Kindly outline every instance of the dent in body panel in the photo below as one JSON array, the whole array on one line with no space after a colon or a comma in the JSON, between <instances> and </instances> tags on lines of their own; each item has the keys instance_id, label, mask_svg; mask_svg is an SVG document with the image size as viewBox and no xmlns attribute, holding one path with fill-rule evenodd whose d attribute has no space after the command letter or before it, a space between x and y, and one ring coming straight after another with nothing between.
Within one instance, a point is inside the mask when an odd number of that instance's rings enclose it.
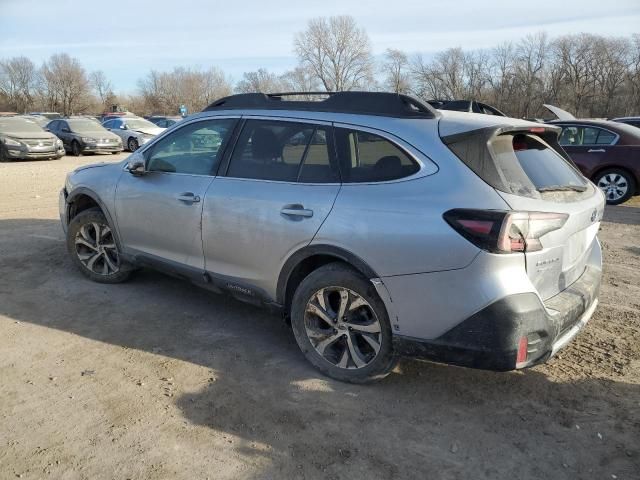
<instances>
[{"instance_id":1,"label":"dent in body panel","mask_svg":"<svg viewBox=\"0 0 640 480\"><path fill-rule=\"evenodd\" d=\"M524 266L524 256L520 254L501 255L481 252L470 265L464 269L387 277L382 278L391 296L394 311L397 316L397 326L393 332L401 335L424 339L435 339L478 311L497 300L512 294L536 292L527 275Z\"/></svg>"}]
</instances>

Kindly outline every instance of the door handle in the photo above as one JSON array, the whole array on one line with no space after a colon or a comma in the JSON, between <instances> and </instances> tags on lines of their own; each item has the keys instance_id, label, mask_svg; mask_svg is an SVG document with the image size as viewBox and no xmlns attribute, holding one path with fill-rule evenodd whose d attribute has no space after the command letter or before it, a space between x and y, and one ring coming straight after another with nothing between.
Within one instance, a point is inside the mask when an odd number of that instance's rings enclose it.
<instances>
[{"instance_id":1,"label":"door handle","mask_svg":"<svg viewBox=\"0 0 640 480\"><path fill-rule=\"evenodd\" d=\"M306 217L308 218L313 216L313 210L306 209L300 204L294 204L290 205L285 205L280 211L281 214L286 216L293 217Z\"/></svg>"},{"instance_id":2,"label":"door handle","mask_svg":"<svg viewBox=\"0 0 640 480\"><path fill-rule=\"evenodd\" d=\"M179 201L191 204L200 202L200 197L191 192L186 192L176 196Z\"/></svg>"},{"instance_id":3,"label":"door handle","mask_svg":"<svg viewBox=\"0 0 640 480\"><path fill-rule=\"evenodd\" d=\"M604 153L607 151L604 149L590 149L589 148L588 153Z\"/></svg>"}]
</instances>

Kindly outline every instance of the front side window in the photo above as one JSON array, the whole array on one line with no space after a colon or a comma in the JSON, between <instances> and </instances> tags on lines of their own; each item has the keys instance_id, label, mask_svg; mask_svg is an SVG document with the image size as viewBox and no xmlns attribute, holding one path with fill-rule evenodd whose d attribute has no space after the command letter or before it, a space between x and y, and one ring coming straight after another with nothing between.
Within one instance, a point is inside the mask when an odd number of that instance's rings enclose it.
<instances>
[{"instance_id":1,"label":"front side window","mask_svg":"<svg viewBox=\"0 0 640 480\"><path fill-rule=\"evenodd\" d=\"M279 121L249 120L244 126L233 153L227 174L229 177L291 182L321 183L338 181L337 175L331 165L328 139L330 135L327 127L311 124Z\"/></svg>"},{"instance_id":2,"label":"front side window","mask_svg":"<svg viewBox=\"0 0 640 480\"><path fill-rule=\"evenodd\" d=\"M335 132L340 170L344 183L376 182L394 180L410 176L419 171L419 165L397 146L381 136L361 131L338 128Z\"/></svg>"},{"instance_id":3,"label":"front side window","mask_svg":"<svg viewBox=\"0 0 640 480\"><path fill-rule=\"evenodd\" d=\"M147 157L147 171L200 175L210 175L214 174L227 141L236 122L236 119L211 119L190 124L183 127L158 141L151 149Z\"/></svg>"}]
</instances>

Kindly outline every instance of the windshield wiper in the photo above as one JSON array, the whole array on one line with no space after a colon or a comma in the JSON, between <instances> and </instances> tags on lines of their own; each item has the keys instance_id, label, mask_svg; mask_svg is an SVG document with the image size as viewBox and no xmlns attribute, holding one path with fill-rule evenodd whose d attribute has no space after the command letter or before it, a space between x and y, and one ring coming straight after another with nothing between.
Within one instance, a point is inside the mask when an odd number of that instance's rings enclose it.
<instances>
[{"instance_id":1,"label":"windshield wiper","mask_svg":"<svg viewBox=\"0 0 640 480\"><path fill-rule=\"evenodd\" d=\"M536 189L540 192L568 191L583 192L587 190L587 186L571 185L550 185L552 186L547 186Z\"/></svg>"}]
</instances>

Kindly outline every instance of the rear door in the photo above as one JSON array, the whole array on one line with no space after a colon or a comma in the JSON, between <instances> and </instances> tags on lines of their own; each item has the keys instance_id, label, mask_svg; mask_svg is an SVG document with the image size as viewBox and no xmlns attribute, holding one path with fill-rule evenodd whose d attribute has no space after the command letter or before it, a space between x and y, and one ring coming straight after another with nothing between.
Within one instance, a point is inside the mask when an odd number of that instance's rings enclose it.
<instances>
[{"instance_id":1,"label":"rear door","mask_svg":"<svg viewBox=\"0 0 640 480\"><path fill-rule=\"evenodd\" d=\"M559 139L560 144L580 169L584 175L590 178L601 167L607 165L608 159L615 154L615 145L618 139L618 135L608 130L591 126L573 125L570 124L566 125L562 125L562 132Z\"/></svg>"},{"instance_id":2,"label":"rear door","mask_svg":"<svg viewBox=\"0 0 640 480\"><path fill-rule=\"evenodd\" d=\"M563 290L577 279L583 273L597 233L604 208L604 198L601 192L564 158L556 140L556 134L551 128L535 127L519 129L498 129L487 135L461 134L454 140L446 141L451 149L475 172L488 183L492 185L514 211L555 213L567 216L562 227L542 235L539 239L542 249L524 253L529 278L544 300Z\"/></svg>"},{"instance_id":3,"label":"rear door","mask_svg":"<svg viewBox=\"0 0 640 480\"><path fill-rule=\"evenodd\" d=\"M203 215L203 241L206 269L215 279L224 282L226 287L249 296L275 298L277 279L283 264L293 252L309 244L329 213L340 189L340 184L332 147L332 129L329 123L251 118L245 121L225 173L215 179L205 197Z\"/></svg>"},{"instance_id":4,"label":"rear door","mask_svg":"<svg viewBox=\"0 0 640 480\"><path fill-rule=\"evenodd\" d=\"M543 299L547 299L563 290L580 277L584 271L587 260L595 241L604 209L604 198L600 191L592 184L584 179L579 178L579 173L543 140L534 135L504 135L503 145L504 149L497 153L499 163L503 166L502 171L509 176L507 165L522 170L533 186L535 193L525 195L498 191L513 210L567 214L568 218L564 226L541 237L542 250L525 253L527 274Z\"/></svg>"}]
</instances>

